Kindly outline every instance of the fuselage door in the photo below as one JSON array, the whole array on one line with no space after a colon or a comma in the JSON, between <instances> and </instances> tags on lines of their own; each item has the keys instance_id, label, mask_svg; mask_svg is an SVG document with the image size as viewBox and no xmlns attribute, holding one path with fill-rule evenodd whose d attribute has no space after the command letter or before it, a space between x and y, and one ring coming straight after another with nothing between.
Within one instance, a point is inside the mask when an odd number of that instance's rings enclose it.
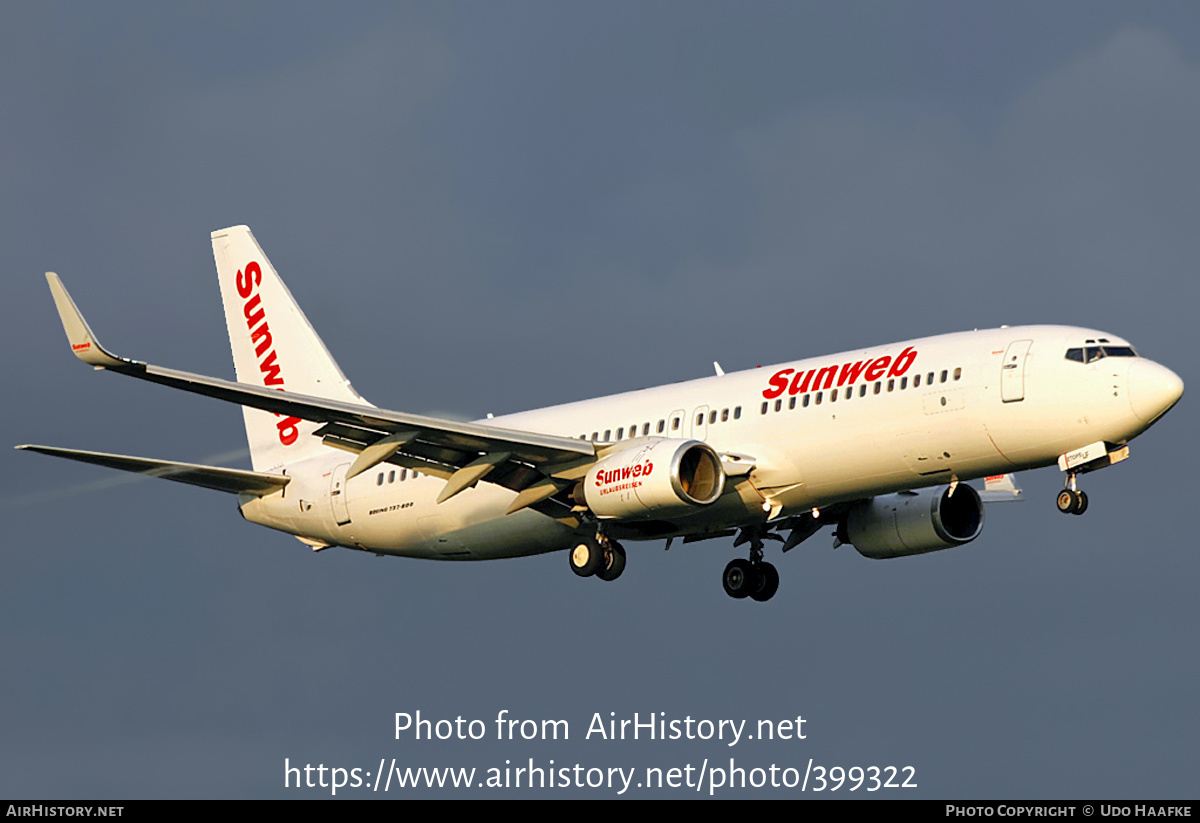
<instances>
[{"instance_id":1,"label":"fuselage door","mask_svg":"<svg viewBox=\"0 0 1200 823\"><path fill-rule=\"evenodd\" d=\"M1027 354L1033 341L1027 339L1014 341L1008 346L1003 357L1001 379L1001 389L1002 401L1006 403L1024 400L1025 372Z\"/></svg>"},{"instance_id":2,"label":"fuselage door","mask_svg":"<svg viewBox=\"0 0 1200 823\"><path fill-rule=\"evenodd\" d=\"M344 525L349 523L351 519L348 507L348 500L346 492L347 481L346 477L350 464L346 463L336 467L331 475L330 498L335 522L339 525Z\"/></svg>"}]
</instances>

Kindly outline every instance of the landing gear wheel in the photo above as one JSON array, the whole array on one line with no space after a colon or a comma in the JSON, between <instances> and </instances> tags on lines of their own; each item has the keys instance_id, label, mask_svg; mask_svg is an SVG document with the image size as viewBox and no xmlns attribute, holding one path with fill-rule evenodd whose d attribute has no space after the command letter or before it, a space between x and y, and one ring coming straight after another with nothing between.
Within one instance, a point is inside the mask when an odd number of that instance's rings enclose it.
<instances>
[{"instance_id":1,"label":"landing gear wheel","mask_svg":"<svg viewBox=\"0 0 1200 823\"><path fill-rule=\"evenodd\" d=\"M624 548L617 542L610 539L608 550L604 552L603 557L604 561L596 572L598 578L605 581L611 581L617 579L622 573L626 564L626 554Z\"/></svg>"},{"instance_id":2,"label":"landing gear wheel","mask_svg":"<svg viewBox=\"0 0 1200 823\"><path fill-rule=\"evenodd\" d=\"M755 582L756 576L754 568L748 560L738 558L730 562L726 567L723 574L722 581L725 592L732 598L741 599L750 595Z\"/></svg>"},{"instance_id":3,"label":"landing gear wheel","mask_svg":"<svg viewBox=\"0 0 1200 823\"><path fill-rule=\"evenodd\" d=\"M578 540L569 551L569 565L575 574L582 577L587 577L596 574L604 563L605 551L594 537L585 537Z\"/></svg>"},{"instance_id":4,"label":"landing gear wheel","mask_svg":"<svg viewBox=\"0 0 1200 823\"><path fill-rule=\"evenodd\" d=\"M764 562L756 565L752 591L749 596L756 601L763 602L770 600L777 591L779 583L779 576L777 570L772 564Z\"/></svg>"},{"instance_id":5,"label":"landing gear wheel","mask_svg":"<svg viewBox=\"0 0 1200 823\"><path fill-rule=\"evenodd\" d=\"M1076 514L1080 513L1081 505L1085 507L1087 503L1081 503L1080 493L1068 488L1059 491L1056 501L1057 507L1059 511L1065 514ZM1086 500L1085 496L1081 500Z\"/></svg>"},{"instance_id":6,"label":"landing gear wheel","mask_svg":"<svg viewBox=\"0 0 1200 823\"><path fill-rule=\"evenodd\" d=\"M1082 515L1087 510L1088 504L1088 498L1085 492L1079 489L1076 493L1078 501L1077 507L1073 513L1076 515Z\"/></svg>"}]
</instances>

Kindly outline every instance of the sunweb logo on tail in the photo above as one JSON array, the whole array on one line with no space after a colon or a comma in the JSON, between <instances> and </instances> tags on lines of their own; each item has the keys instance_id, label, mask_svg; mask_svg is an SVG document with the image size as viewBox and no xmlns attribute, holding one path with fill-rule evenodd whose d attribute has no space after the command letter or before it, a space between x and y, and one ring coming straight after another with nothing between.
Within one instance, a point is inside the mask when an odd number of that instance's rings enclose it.
<instances>
[{"instance_id":1,"label":"sunweb logo on tail","mask_svg":"<svg viewBox=\"0 0 1200 823\"><path fill-rule=\"evenodd\" d=\"M236 286L239 296L244 300L243 313L247 323L251 343L255 351L264 386L276 388L281 391L285 389L285 384L273 345L273 340L260 295L256 289L261 285L262 273L260 265L255 261L250 261L243 270L239 269L236 275ZM298 438L297 424L301 422L299 418L277 415L280 419L276 424L280 442L286 446L292 445Z\"/></svg>"}]
</instances>

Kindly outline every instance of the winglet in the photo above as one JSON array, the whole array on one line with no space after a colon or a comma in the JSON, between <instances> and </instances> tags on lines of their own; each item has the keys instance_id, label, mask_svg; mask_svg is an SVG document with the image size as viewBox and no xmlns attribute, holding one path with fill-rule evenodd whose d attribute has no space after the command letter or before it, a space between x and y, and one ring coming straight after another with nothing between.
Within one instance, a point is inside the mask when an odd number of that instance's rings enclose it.
<instances>
[{"instance_id":1,"label":"winglet","mask_svg":"<svg viewBox=\"0 0 1200 823\"><path fill-rule=\"evenodd\" d=\"M81 360L98 368L102 368L129 365L132 361L117 357L102 347L63 285L58 275L52 272L46 272L46 277L52 293L59 315L73 352Z\"/></svg>"}]
</instances>

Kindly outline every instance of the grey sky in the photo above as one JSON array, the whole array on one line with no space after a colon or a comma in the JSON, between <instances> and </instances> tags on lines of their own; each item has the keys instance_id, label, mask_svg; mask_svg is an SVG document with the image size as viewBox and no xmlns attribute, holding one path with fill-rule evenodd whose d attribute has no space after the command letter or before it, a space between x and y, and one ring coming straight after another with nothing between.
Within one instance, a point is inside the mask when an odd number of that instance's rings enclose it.
<instances>
[{"instance_id":1,"label":"grey sky","mask_svg":"<svg viewBox=\"0 0 1200 823\"><path fill-rule=\"evenodd\" d=\"M1200 185L1200 8L1191 3L676 3L144 4L11 3L0 7L0 207L7 275L2 334L8 439L190 461L245 448L238 409L85 369L68 354L41 271L57 269L106 345L121 354L220 376L232 376L207 232L248 223L346 373L373 403L405 411L482 416L706 375L714 358L729 370L928 334L1009 323L1062 322L1112 329L1194 385ZM1196 417L1191 396L1132 447L1133 460L1088 478L1088 516L1064 519L1050 502L1061 478L1051 469L1022 476L1028 503L990 509L984 536L962 549L882 563L830 548L826 532L779 560L781 591L764 609L727 599L719 588L729 540L661 550L661 543L631 544L627 573L610 587L575 579L561 554L483 564L436 564L333 551L314 556L292 538L245 524L228 496L154 481L109 484L104 470L9 451L0 498L11 532L0 597L0 655L7 662L0 794L36 797L281 797L284 760L374 769L383 756L416 766L544 764L676 766L732 756L744 764L916 765L920 797L1195 797L1197 557L1188 522ZM809 739L798 743L609 743L582 740L593 712L714 718L807 718ZM431 717L568 719L569 743L430 743L391 740L392 713L418 710Z\"/></svg>"}]
</instances>

